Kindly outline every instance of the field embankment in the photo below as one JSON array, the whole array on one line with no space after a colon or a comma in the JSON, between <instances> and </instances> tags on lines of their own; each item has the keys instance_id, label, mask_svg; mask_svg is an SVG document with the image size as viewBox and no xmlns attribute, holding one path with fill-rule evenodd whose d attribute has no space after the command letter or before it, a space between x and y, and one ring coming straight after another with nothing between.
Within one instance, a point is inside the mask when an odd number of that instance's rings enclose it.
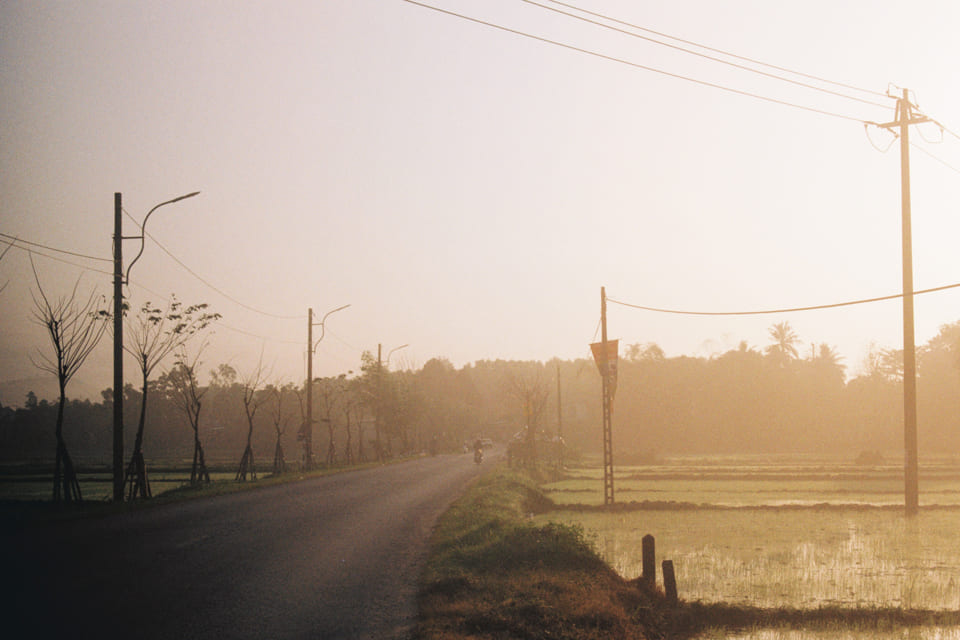
<instances>
[{"instance_id":1,"label":"field embankment","mask_svg":"<svg viewBox=\"0 0 960 640\"><path fill-rule=\"evenodd\" d=\"M533 525L527 515L551 506L529 476L499 468L484 477L440 519L421 588L417 637L426 640L505 638L596 640L663 638L665 604L661 596L638 581L625 581L599 557L579 527L557 524Z\"/></svg>"}]
</instances>

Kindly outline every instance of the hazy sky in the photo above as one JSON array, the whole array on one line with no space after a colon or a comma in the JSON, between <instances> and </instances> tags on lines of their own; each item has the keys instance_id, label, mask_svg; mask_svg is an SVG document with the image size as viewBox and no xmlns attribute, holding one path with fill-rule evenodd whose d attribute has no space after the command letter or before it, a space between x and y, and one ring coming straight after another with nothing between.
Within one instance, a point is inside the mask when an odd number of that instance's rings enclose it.
<instances>
[{"instance_id":1,"label":"hazy sky","mask_svg":"<svg viewBox=\"0 0 960 640\"><path fill-rule=\"evenodd\" d=\"M888 86L909 88L924 113L960 133L960 5L953 0L883 1L571 0L575 5L631 24L846 85L833 85L765 67L764 72L835 91L839 96L745 71L516 0L427 0L430 5L516 31L510 32L398 0L335 0L292 2L12 2L0 3L0 234L101 259L97 261L41 249L34 259L48 294L64 294L82 275L81 288L111 295L113 193L122 191L125 210L138 221L157 203L200 189L202 195L158 210L146 230L186 268L151 241L130 276L133 307L174 294L185 303L206 302L223 315L203 359L208 369L224 361L248 372L262 355L277 380L300 381L305 374L306 314L352 305L330 318L314 364L316 376L359 370L361 351L409 344L390 364L418 367L433 357L448 357L457 367L481 359L589 358L588 343L597 338L601 285L617 300L645 306L702 311L754 310L814 305L896 294L901 290L899 151L887 132L860 122L894 120ZM771 324L788 320L804 342L836 346L853 374L871 345L901 347L901 302L893 301L824 311L741 317L687 317L609 306L609 334L626 342L657 342L669 356L715 354L745 341L762 349ZM960 139L928 125L911 129L915 284L918 290L960 282ZM0 381L38 375L28 356L47 345L41 328L30 323L32 278L26 251L11 249L0 264ZM960 320L960 288L916 299L917 344L928 341L943 324ZM109 338L78 377L100 389L111 385ZM826 115L696 83L676 75L832 114ZM124 234L138 235L133 219L126 217ZM126 240L127 264L140 244Z\"/></svg>"}]
</instances>

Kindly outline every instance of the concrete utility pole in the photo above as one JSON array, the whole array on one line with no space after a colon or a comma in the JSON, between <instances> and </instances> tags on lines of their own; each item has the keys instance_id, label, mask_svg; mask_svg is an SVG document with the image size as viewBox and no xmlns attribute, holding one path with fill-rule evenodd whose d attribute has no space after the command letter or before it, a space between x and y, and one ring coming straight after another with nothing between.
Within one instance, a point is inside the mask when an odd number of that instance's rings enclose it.
<instances>
[{"instance_id":1,"label":"concrete utility pole","mask_svg":"<svg viewBox=\"0 0 960 640\"><path fill-rule=\"evenodd\" d=\"M603 433L604 483L604 505L614 505L614 485L612 451L612 414L611 410L612 398L610 375L610 365L609 361L606 310L606 300L605 287L601 287L602 362Z\"/></svg>"},{"instance_id":2,"label":"concrete utility pole","mask_svg":"<svg viewBox=\"0 0 960 640\"><path fill-rule=\"evenodd\" d=\"M925 116L913 116L907 89L903 89L901 98L897 100L895 121L879 125L883 129L899 128L901 163L902 254L903 308L904 408L905 475L904 479L905 513L910 517L919 512L918 467L918 446L915 330L914 325L914 299L912 253L912 238L909 151L909 125L930 121Z\"/></svg>"},{"instance_id":3,"label":"concrete utility pole","mask_svg":"<svg viewBox=\"0 0 960 640\"><path fill-rule=\"evenodd\" d=\"M113 255L114 259L114 281L113 330L114 339L113 350L114 364L113 397L113 500L119 502L123 500L123 485L124 481L123 468L124 447L123 436L123 335L122 292L123 278L122 245L122 193L114 193L114 203L115 207L114 218Z\"/></svg>"},{"instance_id":4,"label":"concrete utility pole","mask_svg":"<svg viewBox=\"0 0 960 640\"><path fill-rule=\"evenodd\" d=\"M114 315L113 319L114 335L113 421L113 501L122 501L124 480L123 461L124 452L123 433L123 302L122 286L129 283L130 270L143 253L145 245L145 229L147 221L153 212L161 207L198 195L197 191L158 204L151 209L144 218L139 236L123 237L122 232L122 195L118 191L114 195L114 227L113 244L114 266ZM140 251L128 267L125 277L123 272L122 243L126 239L141 239Z\"/></svg>"},{"instance_id":5,"label":"concrete utility pole","mask_svg":"<svg viewBox=\"0 0 960 640\"><path fill-rule=\"evenodd\" d=\"M565 445L563 441L562 430L562 411L561 388L561 383L560 364L558 360L556 364L557 378L557 426L558 448L558 466L562 471L564 464L564 449Z\"/></svg>"},{"instance_id":6,"label":"concrete utility pole","mask_svg":"<svg viewBox=\"0 0 960 640\"><path fill-rule=\"evenodd\" d=\"M313 424L312 411L312 384L313 374L312 370L313 360L313 352L322 340L325 333L324 323L327 317L338 311L348 308L351 304L347 304L326 313L318 324L313 322L313 308L308 308L307 364L307 377L305 387L307 416L301 432L304 450L304 465L307 470L313 468L312 443L312 428ZM321 330L320 338L314 343L312 337L313 326L320 326Z\"/></svg>"}]
</instances>

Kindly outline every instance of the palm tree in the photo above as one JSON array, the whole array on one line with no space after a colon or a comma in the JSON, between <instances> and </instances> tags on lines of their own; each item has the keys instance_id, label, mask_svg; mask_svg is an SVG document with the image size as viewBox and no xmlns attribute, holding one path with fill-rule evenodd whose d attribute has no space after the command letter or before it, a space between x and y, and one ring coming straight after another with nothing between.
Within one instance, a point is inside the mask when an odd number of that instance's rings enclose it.
<instances>
[{"instance_id":1,"label":"palm tree","mask_svg":"<svg viewBox=\"0 0 960 640\"><path fill-rule=\"evenodd\" d=\"M774 359L778 364L782 366L798 357L798 351L796 345L800 340L788 322L781 322L771 326L768 332L771 338L772 342L766 349L766 353Z\"/></svg>"},{"instance_id":2,"label":"palm tree","mask_svg":"<svg viewBox=\"0 0 960 640\"><path fill-rule=\"evenodd\" d=\"M843 357L839 354L835 348L826 343L821 343L814 347L814 354L811 360L817 371L823 376L832 376L842 382L845 377L844 371L847 367L841 363Z\"/></svg>"}]
</instances>

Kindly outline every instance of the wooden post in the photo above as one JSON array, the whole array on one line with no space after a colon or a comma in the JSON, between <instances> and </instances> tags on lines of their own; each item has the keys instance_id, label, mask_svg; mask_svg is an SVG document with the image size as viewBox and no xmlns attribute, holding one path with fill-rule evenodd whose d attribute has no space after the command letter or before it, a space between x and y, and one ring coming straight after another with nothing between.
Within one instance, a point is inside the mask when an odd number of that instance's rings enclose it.
<instances>
[{"instance_id":1,"label":"wooden post","mask_svg":"<svg viewBox=\"0 0 960 640\"><path fill-rule=\"evenodd\" d=\"M654 536L647 534L642 539L642 578L650 587L655 588L656 584L655 547L655 541Z\"/></svg>"},{"instance_id":2,"label":"wooden post","mask_svg":"<svg viewBox=\"0 0 960 640\"><path fill-rule=\"evenodd\" d=\"M665 595L669 604L676 604L678 600L677 588L674 568L672 560L664 560L662 563L662 567Z\"/></svg>"}]
</instances>

